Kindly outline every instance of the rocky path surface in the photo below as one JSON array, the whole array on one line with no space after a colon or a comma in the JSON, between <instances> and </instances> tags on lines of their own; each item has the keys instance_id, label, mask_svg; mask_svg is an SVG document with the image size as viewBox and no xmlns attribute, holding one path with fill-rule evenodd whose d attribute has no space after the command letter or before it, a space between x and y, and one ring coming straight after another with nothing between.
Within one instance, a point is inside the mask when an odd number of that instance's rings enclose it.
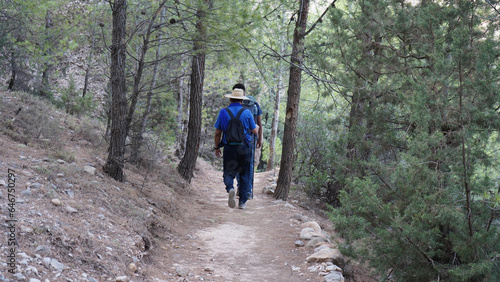
<instances>
[{"instance_id":1,"label":"rocky path surface","mask_svg":"<svg viewBox=\"0 0 500 282\"><path fill-rule=\"evenodd\" d=\"M199 189L196 201L197 205L194 209L192 228L193 234L186 234L186 239L180 247L169 248L168 252L172 259L171 280L185 281L344 281L337 275L338 279L329 279L324 277L337 268L330 262L318 262L314 259L306 260L314 251L314 247L301 246L300 235L304 227L304 222L310 221L305 210L283 201L276 201L272 196L260 193L264 187L271 186L275 179L272 172L256 174L254 193L254 199L247 202L247 209L229 208L227 204L227 194L222 185L222 173L214 170L210 170L203 173L209 177L196 177L192 183L193 189ZM328 222L319 222L326 228L332 230Z\"/></svg>"}]
</instances>

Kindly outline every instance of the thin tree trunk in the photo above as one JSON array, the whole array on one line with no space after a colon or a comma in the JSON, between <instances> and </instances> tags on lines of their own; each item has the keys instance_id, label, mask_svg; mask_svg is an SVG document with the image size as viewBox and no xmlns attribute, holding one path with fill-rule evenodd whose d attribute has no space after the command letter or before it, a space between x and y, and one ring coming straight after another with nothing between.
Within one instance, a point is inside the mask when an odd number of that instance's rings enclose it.
<instances>
[{"instance_id":1,"label":"thin tree trunk","mask_svg":"<svg viewBox=\"0 0 500 282\"><path fill-rule=\"evenodd\" d=\"M184 77L182 76L178 78L177 104L177 117L176 140L177 146L176 155L180 157L184 155L185 149L184 126L184 109L183 111L184 105Z\"/></svg>"},{"instance_id":2,"label":"thin tree trunk","mask_svg":"<svg viewBox=\"0 0 500 282\"><path fill-rule=\"evenodd\" d=\"M304 58L304 43L310 0L301 0L293 38L293 42L291 58L287 105L283 141L282 155L279 175L275 194L275 198L286 201L291 183L292 174L294 159L295 140L296 128L298 117L301 86L301 70Z\"/></svg>"},{"instance_id":3,"label":"thin tree trunk","mask_svg":"<svg viewBox=\"0 0 500 282\"><path fill-rule=\"evenodd\" d=\"M84 85L82 93L82 97L85 97L88 91L89 78L90 74L90 70L92 67L92 59L93 51L95 47L95 32L93 28L92 31L92 41L91 46L88 57L87 67L85 73L84 81Z\"/></svg>"},{"instance_id":4,"label":"thin tree trunk","mask_svg":"<svg viewBox=\"0 0 500 282\"><path fill-rule=\"evenodd\" d=\"M194 42L192 65L190 92L190 107L188 129L188 133L185 153L177 168L180 175L186 180L190 182L193 176L193 172L195 168L199 149L201 133L202 96L204 79L206 43L207 36L205 26L206 11L201 7L198 7L197 16L198 21L196 25L198 33L198 37ZM210 0L205 1L210 6Z\"/></svg>"},{"instance_id":5,"label":"thin tree trunk","mask_svg":"<svg viewBox=\"0 0 500 282\"><path fill-rule=\"evenodd\" d=\"M109 152L108 158L103 170L114 179L118 181L124 181L124 175L123 171L124 167L125 142L127 126L126 122L127 110L125 71L126 47L124 43L126 20L127 0L116 0L111 4L113 15L113 23L111 53L110 82L112 95L111 112L111 134Z\"/></svg>"},{"instance_id":6,"label":"thin tree trunk","mask_svg":"<svg viewBox=\"0 0 500 282\"><path fill-rule=\"evenodd\" d=\"M42 74L42 89L40 93L42 97L48 97L51 90L50 85L50 78L53 66L50 61L50 60L45 63L44 64L44 68ZM46 36L45 40L47 44L44 45L48 46L51 44L51 33L50 29L51 29L53 25L52 22L52 14L50 10L49 9L46 13L45 22L45 28ZM47 48L45 55L50 56L52 53L50 48L44 47Z\"/></svg>"},{"instance_id":7,"label":"thin tree trunk","mask_svg":"<svg viewBox=\"0 0 500 282\"><path fill-rule=\"evenodd\" d=\"M142 78L145 66L145 57L147 52L149 48L150 37L153 31L153 26L157 17L163 9L163 7L166 2L166 0L161 3L156 11L153 15L151 19L146 33L143 37L143 45L141 49L140 57L135 77L134 78L134 82L132 94L130 99L131 101L128 112L126 120L126 135L128 136L132 122L133 117L141 89Z\"/></svg>"},{"instance_id":8,"label":"thin tree trunk","mask_svg":"<svg viewBox=\"0 0 500 282\"><path fill-rule=\"evenodd\" d=\"M15 90L16 80L17 69L17 65L15 59L15 52L11 52L11 76L8 83L8 90Z\"/></svg>"},{"instance_id":9,"label":"thin tree trunk","mask_svg":"<svg viewBox=\"0 0 500 282\"><path fill-rule=\"evenodd\" d=\"M140 149L142 145L143 136L151 110L152 99L156 85L157 79L158 74L160 53L162 45L161 37L158 41L158 47L156 51L155 58L155 62L153 72L153 77L151 81L150 89L147 94L146 108L141 120L138 130L132 139L131 152L130 161L134 163L138 163ZM162 9L162 13L160 19L160 26L164 15L165 9Z\"/></svg>"},{"instance_id":10,"label":"thin tree trunk","mask_svg":"<svg viewBox=\"0 0 500 282\"><path fill-rule=\"evenodd\" d=\"M281 60L278 65L277 76L278 77L277 88L275 97L275 101L273 117L272 124L271 134L269 142L269 158L266 167L266 171L269 171L273 169L275 165L275 147L277 136L277 132L279 121L279 111L281 99L281 94L283 87L282 71ZM282 52L284 49L282 46Z\"/></svg>"}]
</instances>

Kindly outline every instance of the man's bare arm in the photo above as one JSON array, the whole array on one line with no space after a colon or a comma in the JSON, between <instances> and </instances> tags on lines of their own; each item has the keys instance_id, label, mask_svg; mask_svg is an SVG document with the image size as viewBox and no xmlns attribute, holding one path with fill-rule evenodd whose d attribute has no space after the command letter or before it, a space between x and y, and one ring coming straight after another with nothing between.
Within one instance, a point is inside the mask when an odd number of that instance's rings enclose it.
<instances>
[{"instance_id":1,"label":"man's bare arm","mask_svg":"<svg viewBox=\"0 0 500 282\"><path fill-rule=\"evenodd\" d=\"M256 136L258 134L259 130L260 127L257 125L256 126L252 131L251 129L251 133L255 134Z\"/></svg>"}]
</instances>

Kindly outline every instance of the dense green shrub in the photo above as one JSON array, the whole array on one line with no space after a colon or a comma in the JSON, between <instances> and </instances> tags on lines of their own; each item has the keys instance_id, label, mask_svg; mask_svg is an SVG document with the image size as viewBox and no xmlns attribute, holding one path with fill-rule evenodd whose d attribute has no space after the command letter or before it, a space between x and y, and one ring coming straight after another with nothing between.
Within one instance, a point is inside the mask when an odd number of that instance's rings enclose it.
<instances>
[{"instance_id":1,"label":"dense green shrub","mask_svg":"<svg viewBox=\"0 0 500 282\"><path fill-rule=\"evenodd\" d=\"M71 77L68 88L61 89L60 103L55 103L63 106L67 113L71 114L76 115L86 114L95 109L95 103L92 94L88 94L83 97L78 93L73 77Z\"/></svg>"}]
</instances>

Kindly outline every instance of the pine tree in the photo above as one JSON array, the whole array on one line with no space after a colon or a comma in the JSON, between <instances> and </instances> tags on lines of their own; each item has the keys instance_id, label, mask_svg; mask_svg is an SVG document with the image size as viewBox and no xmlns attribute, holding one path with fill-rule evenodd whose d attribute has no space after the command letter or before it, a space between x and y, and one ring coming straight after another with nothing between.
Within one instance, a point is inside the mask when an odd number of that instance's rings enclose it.
<instances>
[{"instance_id":1,"label":"pine tree","mask_svg":"<svg viewBox=\"0 0 500 282\"><path fill-rule=\"evenodd\" d=\"M340 10L332 13L331 54L337 54L340 66L335 73L344 86L341 92L350 104L350 112L346 119L347 137L339 139L342 157L333 176L343 189L340 198L342 207L331 212L337 228L346 239L345 251L366 259L379 270L382 280L390 276L401 281L449 280L454 281L492 281L500 279L500 268L496 258L500 250L500 228L495 208L498 203L498 184L480 171L491 166L492 154L488 152L489 139L500 123L497 108L500 102L498 93L499 73L499 42L493 31L499 27L494 18L494 11L487 4L480 1L423 1L415 6L399 1L350 1L344 15Z\"/></svg>"}]
</instances>

